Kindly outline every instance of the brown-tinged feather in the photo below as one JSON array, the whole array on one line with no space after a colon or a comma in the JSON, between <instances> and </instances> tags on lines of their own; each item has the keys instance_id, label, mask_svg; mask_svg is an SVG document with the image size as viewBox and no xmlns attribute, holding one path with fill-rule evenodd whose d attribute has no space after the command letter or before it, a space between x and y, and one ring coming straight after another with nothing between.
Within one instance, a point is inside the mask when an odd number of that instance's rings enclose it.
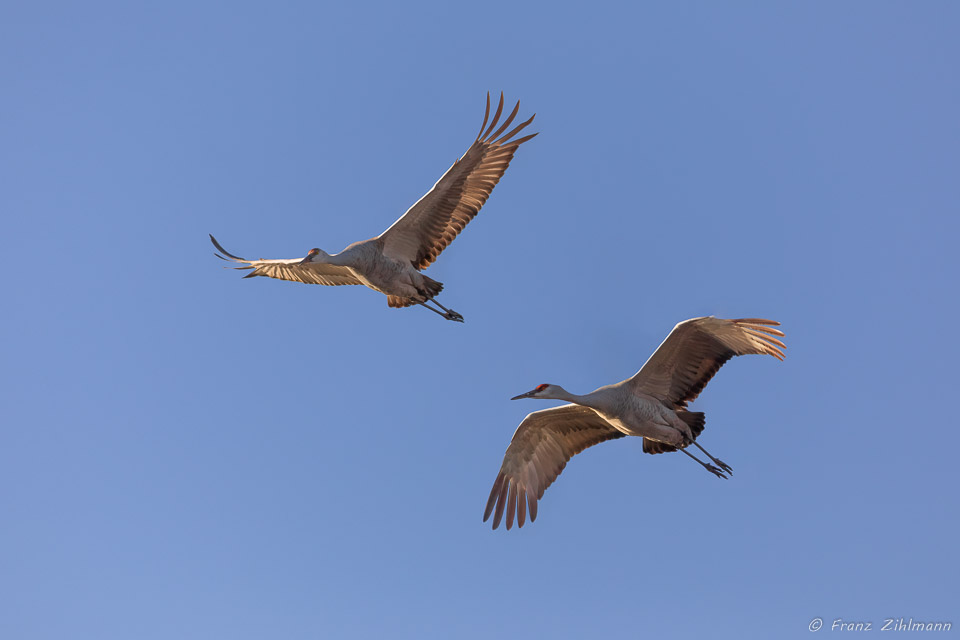
<instances>
[{"instance_id":1,"label":"brown-tinged feather","mask_svg":"<svg viewBox=\"0 0 960 640\"><path fill-rule=\"evenodd\" d=\"M766 354L782 360L784 355L780 348L786 348L784 342L764 333L756 333L755 328L780 325L774 321L756 318L729 320L712 317L690 319L678 324L629 383L635 390L660 398L671 408L684 408L695 399L721 367L733 356L752 354Z\"/></svg>"},{"instance_id":2,"label":"brown-tinged feather","mask_svg":"<svg viewBox=\"0 0 960 640\"><path fill-rule=\"evenodd\" d=\"M517 482L511 478L509 482L510 488L507 500L507 514L506 529L509 530L513 525L517 501Z\"/></svg>"},{"instance_id":3,"label":"brown-tinged feather","mask_svg":"<svg viewBox=\"0 0 960 640\"><path fill-rule=\"evenodd\" d=\"M328 286L355 285L363 284L350 268L320 263L303 263L301 259L265 260L247 260L227 252L211 234L210 238L215 247L227 257L217 256L236 263L242 263L246 265L237 269L253 269L251 273L244 276L244 278L251 278L260 276L309 284L315 284Z\"/></svg>"},{"instance_id":4,"label":"brown-tinged feather","mask_svg":"<svg viewBox=\"0 0 960 640\"><path fill-rule=\"evenodd\" d=\"M519 145L537 135L533 134L514 141L512 137L533 121L533 117L515 128L508 134L498 138L514 121L519 110L519 101L503 124L497 127L504 109L503 93L492 119L489 118L489 94L481 133L460 159L456 161L434 186L380 237L384 243L384 253L397 260L408 261L416 268L421 270L429 266L479 212L508 167Z\"/></svg>"},{"instance_id":5,"label":"brown-tinged feather","mask_svg":"<svg viewBox=\"0 0 960 640\"><path fill-rule=\"evenodd\" d=\"M477 139L480 138L486 126L490 112L490 94L488 90L486 97L486 105L483 122L477 135Z\"/></svg>"},{"instance_id":6,"label":"brown-tinged feather","mask_svg":"<svg viewBox=\"0 0 960 640\"><path fill-rule=\"evenodd\" d=\"M515 118L519 110L520 104L518 100L512 112L500 127L489 139L496 140L500 134L508 128Z\"/></svg>"},{"instance_id":7,"label":"brown-tinged feather","mask_svg":"<svg viewBox=\"0 0 960 640\"><path fill-rule=\"evenodd\" d=\"M481 139L486 139L489 135L490 132L496 125L502 112L504 104L504 96L503 92L501 92L499 101L497 109L488 129Z\"/></svg>"},{"instance_id":8,"label":"brown-tinged feather","mask_svg":"<svg viewBox=\"0 0 960 640\"><path fill-rule=\"evenodd\" d=\"M503 472L501 472L495 481L490 493L484 514L483 522L486 522L493 510L500 492L500 488L504 478Z\"/></svg>"},{"instance_id":9,"label":"brown-tinged feather","mask_svg":"<svg viewBox=\"0 0 960 640\"><path fill-rule=\"evenodd\" d=\"M537 502L562 471L570 458L586 448L607 440L619 438L624 436L591 409L572 404L530 413L521 423L504 456L501 470L491 490L484 514L484 522L488 519L491 512L495 509L493 529L498 527L502 513L506 510L508 530L512 525L514 515L518 515L517 524L521 528L526 520L525 513L528 509L531 523L537 516Z\"/></svg>"}]
</instances>

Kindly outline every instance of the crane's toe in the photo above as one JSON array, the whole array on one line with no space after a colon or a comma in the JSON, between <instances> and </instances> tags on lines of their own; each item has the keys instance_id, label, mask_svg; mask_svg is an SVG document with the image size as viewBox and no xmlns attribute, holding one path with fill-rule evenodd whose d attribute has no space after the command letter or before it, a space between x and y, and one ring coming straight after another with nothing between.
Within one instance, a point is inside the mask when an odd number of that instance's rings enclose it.
<instances>
[{"instance_id":1,"label":"crane's toe","mask_svg":"<svg viewBox=\"0 0 960 640\"><path fill-rule=\"evenodd\" d=\"M728 479L726 475L718 468L713 465L709 464L704 464L704 467L719 478Z\"/></svg>"},{"instance_id":2,"label":"crane's toe","mask_svg":"<svg viewBox=\"0 0 960 640\"><path fill-rule=\"evenodd\" d=\"M452 310L448 310L447 314L445 315L446 319L457 322L463 323L464 319L462 315Z\"/></svg>"},{"instance_id":3,"label":"crane's toe","mask_svg":"<svg viewBox=\"0 0 960 640\"><path fill-rule=\"evenodd\" d=\"M727 464L721 460L715 458L714 460L722 469L726 474L733 475L732 467Z\"/></svg>"}]
</instances>

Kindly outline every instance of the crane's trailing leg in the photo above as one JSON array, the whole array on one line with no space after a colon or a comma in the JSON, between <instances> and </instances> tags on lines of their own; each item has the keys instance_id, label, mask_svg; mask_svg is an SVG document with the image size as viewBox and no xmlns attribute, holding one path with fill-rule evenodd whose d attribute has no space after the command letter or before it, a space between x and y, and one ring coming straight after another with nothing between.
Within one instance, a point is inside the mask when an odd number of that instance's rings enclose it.
<instances>
[{"instance_id":1,"label":"crane's trailing leg","mask_svg":"<svg viewBox=\"0 0 960 640\"><path fill-rule=\"evenodd\" d=\"M694 441L693 444L698 448L706 455L717 465L725 472L730 475L733 475L731 467L722 461L718 459L713 456L708 452L698 443Z\"/></svg>"},{"instance_id":2,"label":"crane's trailing leg","mask_svg":"<svg viewBox=\"0 0 960 640\"><path fill-rule=\"evenodd\" d=\"M463 323L464 321L461 315L453 311L444 309L444 312L427 305L425 302L419 302L420 305L440 315L446 319L449 320ZM442 305L437 304L443 308Z\"/></svg>"},{"instance_id":3,"label":"crane's trailing leg","mask_svg":"<svg viewBox=\"0 0 960 640\"><path fill-rule=\"evenodd\" d=\"M421 275L423 282L422 286L417 287L418 293L422 296L423 300L417 303L441 315L448 320L463 323L464 321L463 317L455 311L448 309L436 300L436 296L443 290L443 284L437 281L431 279L426 276ZM440 308L442 312L435 309L427 305L428 302L432 302Z\"/></svg>"},{"instance_id":4,"label":"crane's trailing leg","mask_svg":"<svg viewBox=\"0 0 960 640\"><path fill-rule=\"evenodd\" d=\"M446 312L445 317L450 320L463 323L464 321L463 316L457 312L446 308L440 303L432 297L428 300L435 304Z\"/></svg>"},{"instance_id":5,"label":"crane's trailing leg","mask_svg":"<svg viewBox=\"0 0 960 640\"><path fill-rule=\"evenodd\" d=\"M727 479L722 470L710 464L704 462L695 456L682 448L677 449L690 457L704 467L704 468L720 478Z\"/></svg>"}]
</instances>

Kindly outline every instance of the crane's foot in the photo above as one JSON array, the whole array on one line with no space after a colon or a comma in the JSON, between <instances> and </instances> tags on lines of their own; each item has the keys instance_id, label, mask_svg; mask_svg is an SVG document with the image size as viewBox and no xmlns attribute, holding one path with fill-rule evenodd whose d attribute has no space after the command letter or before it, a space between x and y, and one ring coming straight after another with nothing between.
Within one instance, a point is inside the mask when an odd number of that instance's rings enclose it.
<instances>
[{"instance_id":1,"label":"crane's foot","mask_svg":"<svg viewBox=\"0 0 960 640\"><path fill-rule=\"evenodd\" d=\"M732 467L731 467L721 460L713 457L713 461L719 465L726 474L733 475Z\"/></svg>"},{"instance_id":2,"label":"crane's foot","mask_svg":"<svg viewBox=\"0 0 960 640\"><path fill-rule=\"evenodd\" d=\"M724 479L728 479L722 470L711 464L705 463L704 468L718 477Z\"/></svg>"},{"instance_id":3,"label":"crane's foot","mask_svg":"<svg viewBox=\"0 0 960 640\"><path fill-rule=\"evenodd\" d=\"M712 455L702 447L699 443L693 442L694 446L700 449L703 453L707 455L710 460L717 465L726 473L732 476L733 474L732 467Z\"/></svg>"},{"instance_id":4,"label":"crane's foot","mask_svg":"<svg viewBox=\"0 0 960 640\"><path fill-rule=\"evenodd\" d=\"M724 471L711 464L704 462L692 454L684 448L677 449L695 461L708 471L720 478L728 479L726 475L724 475Z\"/></svg>"},{"instance_id":5,"label":"crane's foot","mask_svg":"<svg viewBox=\"0 0 960 640\"><path fill-rule=\"evenodd\" d=\"M463 316L453 310L447 309L435 301L432 301L442 309L442 311L431 306L424 302L416 302L420 305L443 317L448 320L463 323L464 321Z\"/></svg>"}]
</instances>

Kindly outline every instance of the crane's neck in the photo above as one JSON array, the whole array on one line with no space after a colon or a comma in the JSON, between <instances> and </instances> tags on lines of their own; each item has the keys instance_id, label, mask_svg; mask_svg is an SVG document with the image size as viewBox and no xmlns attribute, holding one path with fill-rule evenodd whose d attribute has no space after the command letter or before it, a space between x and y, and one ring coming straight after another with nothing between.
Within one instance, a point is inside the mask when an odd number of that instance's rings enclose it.
<instances>
[{"instance_id":1,"label":"crane's neck","mask_svg":"<svg viewBox=\"0 0 960 640\"><path fill-rule=\"evenodd\" d=\"M572 394L561 387L557 386L557 390L550 395L549 398L565 401L595 409L604 409L606 405L604 398L598 391L583 395Z\"/></svg>"},{"instance_id":2,"label":"crane's neck","mask_svg":"<svg viewBox=\"0 0 960 640\"><path fill-rule=\"evenodd\" d=\"M318 249L317 253L311 257L310 261L314 263L327 264L339 266L344 266L344 258L342 253L331 255L322 250Z\"/></svg>"}]
</instances>

